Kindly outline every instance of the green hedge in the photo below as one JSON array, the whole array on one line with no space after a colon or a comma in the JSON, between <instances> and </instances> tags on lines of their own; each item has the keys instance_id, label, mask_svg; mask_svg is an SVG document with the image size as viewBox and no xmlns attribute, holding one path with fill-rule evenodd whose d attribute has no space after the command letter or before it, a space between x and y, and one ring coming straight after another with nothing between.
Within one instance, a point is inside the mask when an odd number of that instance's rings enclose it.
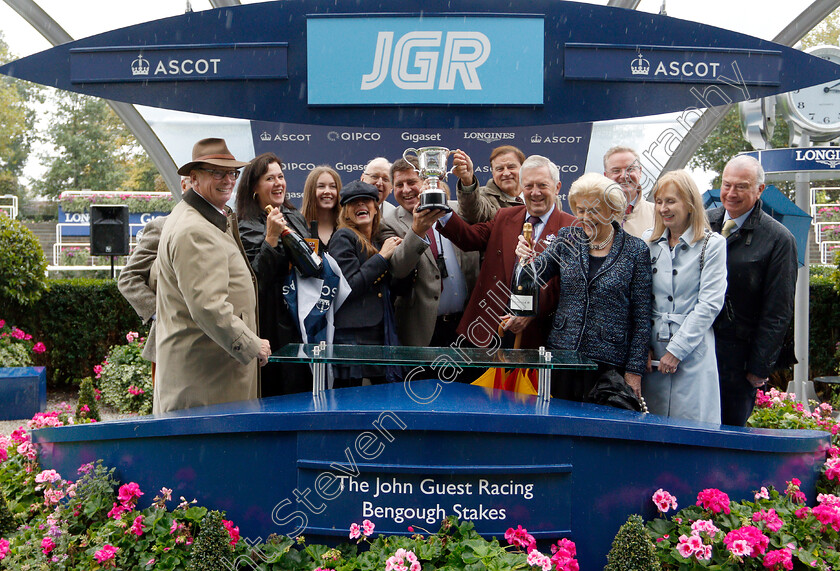
<instances>
[{"instance_id":1,"label":"green hedge","mask_svg":"<svg viewBox=\"0 0 840 571\"><path fill-rule=\"evenodd\" d=\"M126 342L125 335L127 331L138 331L145 337L146 331L136 313L120 293L114 280L78 279L47 280L47 290L39 302L29 308L6 300L0 300L4 308L0 317L9 321L33 335L35 340L44 342L48 350L36 364L47 366L48 381L53 386L71 384L77 385L84 377L91 376L93 366L100 363L112 345Z\"/></svg>"},{"instance_id":2,"label":"green hedge","mask_svg":"<svg viewBox=\"0 0 840 571\"><path fill-rule=\"evenodd\" d=\"M835 347L840 338L840 296L836 290L832 281L829 277L812 275L810 283L809 345L810 349L810 368L811 376L817 376L836 375L838 363L835 357Z\"/></svg>"}]
</instances>

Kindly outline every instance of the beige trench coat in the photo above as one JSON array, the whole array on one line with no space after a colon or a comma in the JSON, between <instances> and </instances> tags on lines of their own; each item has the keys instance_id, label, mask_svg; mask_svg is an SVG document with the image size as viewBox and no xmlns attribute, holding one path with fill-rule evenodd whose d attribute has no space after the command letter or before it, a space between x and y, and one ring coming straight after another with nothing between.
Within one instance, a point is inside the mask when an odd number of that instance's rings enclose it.
<instances>
[{"instance_id":1,"label":"beige trench coat","mask_svg":"<svg viewBox=\"0 0 840 571\"><path fill-rule=\"evenodd\" d=\"M157 291L157 318L156 339L157 367L153 412L157 413L211 404L258 398L258 355L261 343L257 333L255 280L239 242L234 219L225 217L197 194L189 191L170 214L162 231L158 254L153 270Z\"/></svg>"}]
</instances>

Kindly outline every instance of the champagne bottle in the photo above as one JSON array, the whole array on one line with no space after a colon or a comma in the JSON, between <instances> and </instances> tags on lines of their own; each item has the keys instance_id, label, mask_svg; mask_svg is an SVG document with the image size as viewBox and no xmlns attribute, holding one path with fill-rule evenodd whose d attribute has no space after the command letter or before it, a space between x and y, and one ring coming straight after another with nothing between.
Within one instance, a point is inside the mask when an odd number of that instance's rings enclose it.
<instances>
[{"instance_id":1,"label":"champagne bottle","mask_svg":"<svg viewBox=\"0 0 840 571\"><path fill-rule=\"evenodd\" d=\"M303 277L321 277L323 266L322 258L316 254L305 240L286 225L281 232L280 240L289 256L292 264L300 273ZM273 209L272 205L267 205L264 210L270 214Z\"/></svg>"},{"instance_id":2,"label":"champagne bottle","mask_svg":"<svg viewBox=\"0 0 840 571\"><path fill-rule=\"evenodd\" d=\"M540 288L534 264L526 258L521 258L517 263L513 273L509 308L512 315L524 317L537 316L539 309L539 300ZM526 222L523 227L523 237L532 245L533 230L532 225Z\"/></svg>"}]
</instances>

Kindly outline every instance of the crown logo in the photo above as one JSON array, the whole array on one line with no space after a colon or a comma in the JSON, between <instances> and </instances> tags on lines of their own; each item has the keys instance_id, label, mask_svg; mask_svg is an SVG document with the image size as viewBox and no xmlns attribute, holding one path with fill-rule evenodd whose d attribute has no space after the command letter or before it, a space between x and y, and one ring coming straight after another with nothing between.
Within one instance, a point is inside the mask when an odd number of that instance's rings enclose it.
<instances>
[{"instance_id":1,"label":"crown logo","mask_svg":"<svg viewBox=\"0 0 840 571\"><path fill-rule=\"evenodd\" d=\"M262 131L264 132L260 135L260 139L263 141L268 142L266 141L271 141L271 135L266 131Z\"/></svg>"},{"instance_id":2,"label":"crown logo","mask_svg":"<svg viewBox=\"0 0 840 571\"><path fill-rule=\"evenodd\" d=\"M647 59L643 58L639 51L638 57L631 62L631 73L634 75L648 75L650 68L650 63Z\"/></svg>"},{"instance_id":3,"label":"crown logo","mask_svg":"<svg viewBox=\"0 0 840 571\"><path fill-rule=\"evenodd\" d=\"M531 137L530 142L533 144L537 144L541 142L542 141L541 137L537 134L535 134Z\"/></svg>"},{"instance_id":4,"label":"crown logo","mask_svg":"<svg viewBox=\"0 0 840 571\"><path fill-rule=\"evenodd\" d=\"M140 54L137 59L132 62L131 67L132 75L136 76L139 75L149 75L150 67L149 61L143 58L142 54Z\"/></svg>"}]
</instances>

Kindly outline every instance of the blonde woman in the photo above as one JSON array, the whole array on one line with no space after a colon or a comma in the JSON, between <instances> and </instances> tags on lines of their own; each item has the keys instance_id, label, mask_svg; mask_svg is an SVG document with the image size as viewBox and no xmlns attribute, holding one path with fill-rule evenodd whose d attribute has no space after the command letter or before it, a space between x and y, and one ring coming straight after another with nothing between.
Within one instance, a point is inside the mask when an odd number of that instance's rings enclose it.
<instances>
[{"instance_id":1,"label":"blonde woman","mask_svg":"<svg viewBox=\"0 0 840 571\"><path fill-rule=\"evenodd\" d=\"M720 424L720 395L715 350L713 324L723 304L727 285L726 240L718 234L711 232L699 190L689 174L684 169L663 174L654 188L655 214L654 227L642 234L650 250L653 275L653 324L650 343L651 363L643 381L643 394L651 413Z\"/></svg>"}]
</instances>

